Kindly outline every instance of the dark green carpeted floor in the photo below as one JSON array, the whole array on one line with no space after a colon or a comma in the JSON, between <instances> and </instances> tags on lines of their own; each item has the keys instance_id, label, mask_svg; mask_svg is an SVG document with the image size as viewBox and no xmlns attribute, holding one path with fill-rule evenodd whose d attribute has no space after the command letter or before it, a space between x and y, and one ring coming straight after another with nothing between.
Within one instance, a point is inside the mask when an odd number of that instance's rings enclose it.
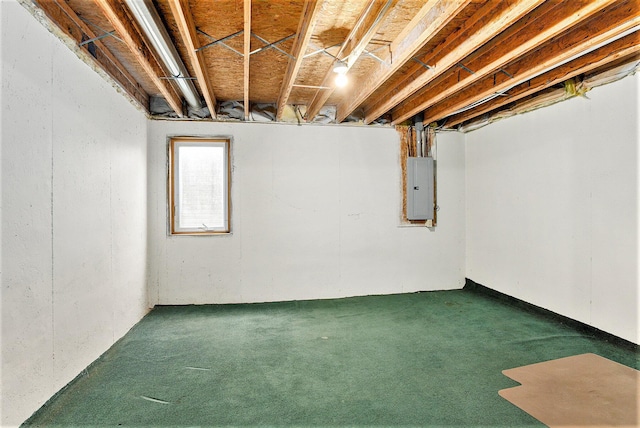
<instances>
[{"instance_id":1,"label":"dark green carpeted floor","mask_svg":"<svg viewBox=\"0 0 640 428\"><path fill-rule=\"evenodd\" d=\"M244 305L157 307L81 376L26 422L30 425L97 426L258 426L544 426L497 395L498 390L518 385L501 374L501 370L581 353L592 352L634 368L640 368L639 354L631 348L621 347L586 335L550 319L466 290L300 302Z\"/></svg>"}]
</instances>

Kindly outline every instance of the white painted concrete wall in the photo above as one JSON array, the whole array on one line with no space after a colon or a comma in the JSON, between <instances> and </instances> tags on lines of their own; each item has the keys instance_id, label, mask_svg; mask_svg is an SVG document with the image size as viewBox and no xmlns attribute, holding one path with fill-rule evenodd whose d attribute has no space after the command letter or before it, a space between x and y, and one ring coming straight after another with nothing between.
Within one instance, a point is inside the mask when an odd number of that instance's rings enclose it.
<instances>
[{"instance_id":1,"label":"white painted concrete wall","mask_svg":"<svg viewBox=\"0 0 640 428\"><path fill-rule=\"evenodd\" d=\"M0 5L2 90L1 126L2 234L2 339L1 426L18 425L107 349L146 313L146 118L14 1L1 1Z\"/></svg>"},{"instance_id":2,"label":"white painted concrete wall","mask_svg":"<svg viewBox=\"0 0 640 428\"><path fill-rule=\"evenodd\" d=\"M396 132L388 128L373 128L260 124L160 122L150 121L149 126L149 280L151 304L190 304L295 300L461 288L464 279L464 143L462 134L447 134L439 136L438 197L440 208L437 230L399 226L400 183L399 144ZM167 236L166 187L167 135L232 136L233 174L232 235L200 237Z\"/></svg>"},{"instance_id":3,"label":"white painted concrete wall","mask_svg":"<svg viewBox=\"0 0 640 428\"><path fill-rule=\"evenodd\" d=\"M467 276L476 282L637 343L640 339L638 251L639 225L639 115L638 110L640 78L636 75L588 92L589 99L578 98L496 123L466 135L467 187Z\"/></svg>"}]
</instances>

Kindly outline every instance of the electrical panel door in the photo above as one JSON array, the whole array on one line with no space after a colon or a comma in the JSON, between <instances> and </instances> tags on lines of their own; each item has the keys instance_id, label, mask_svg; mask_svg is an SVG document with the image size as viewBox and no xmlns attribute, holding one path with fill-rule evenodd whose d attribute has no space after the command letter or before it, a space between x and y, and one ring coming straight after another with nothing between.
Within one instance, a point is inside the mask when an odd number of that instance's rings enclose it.
<instances>
[{"instance_id":1,"label":"electrical panel door","mask_svg":"<svg viewBox=\"0 0 640 428\"><path fill-rule=\"evenodd\" d=\"M407 192L407 220L429 220L434 218L434 162L432 157L409 157L407 160Z\"/></svg>"}]
</instances>

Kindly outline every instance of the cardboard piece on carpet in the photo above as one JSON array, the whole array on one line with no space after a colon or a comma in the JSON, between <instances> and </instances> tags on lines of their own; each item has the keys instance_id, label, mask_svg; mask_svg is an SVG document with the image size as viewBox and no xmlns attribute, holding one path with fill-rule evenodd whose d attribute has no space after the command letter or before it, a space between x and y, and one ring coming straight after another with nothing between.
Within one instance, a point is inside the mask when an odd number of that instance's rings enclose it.
<instances>
[{"instance_id":1,"label":"cardboard piece on carpet","mask_svg":"<svg viewBox=\"0 0 640 428\"><path fill-rule=\"evenodd\" d=\"M640 371L628 367L594 354L583 354L506 370L502 373L523 385L499 391L499 395L550 427L625 426L633 427L640 426Z\"/></svg>"}]
</instances>

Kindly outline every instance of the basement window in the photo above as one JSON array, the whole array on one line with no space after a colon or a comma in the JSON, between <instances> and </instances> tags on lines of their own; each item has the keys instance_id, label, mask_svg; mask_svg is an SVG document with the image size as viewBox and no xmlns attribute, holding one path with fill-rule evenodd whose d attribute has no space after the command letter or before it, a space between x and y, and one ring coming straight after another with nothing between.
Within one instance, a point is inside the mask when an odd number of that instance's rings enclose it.
<instances>
[{"instance_id":1,"label":"basement window","mask_svg":"<svg viewBox=\"0 0 640 428\"><path fill-rule=\"evenodd\" d=\"M199 235L222 234L230 232L230 170L229 166L230 154L230 139L213 138L209 139L199 138L176 137L170 139L169 150L169 192L170 234Z\"/></svg>"}]
</instances>

